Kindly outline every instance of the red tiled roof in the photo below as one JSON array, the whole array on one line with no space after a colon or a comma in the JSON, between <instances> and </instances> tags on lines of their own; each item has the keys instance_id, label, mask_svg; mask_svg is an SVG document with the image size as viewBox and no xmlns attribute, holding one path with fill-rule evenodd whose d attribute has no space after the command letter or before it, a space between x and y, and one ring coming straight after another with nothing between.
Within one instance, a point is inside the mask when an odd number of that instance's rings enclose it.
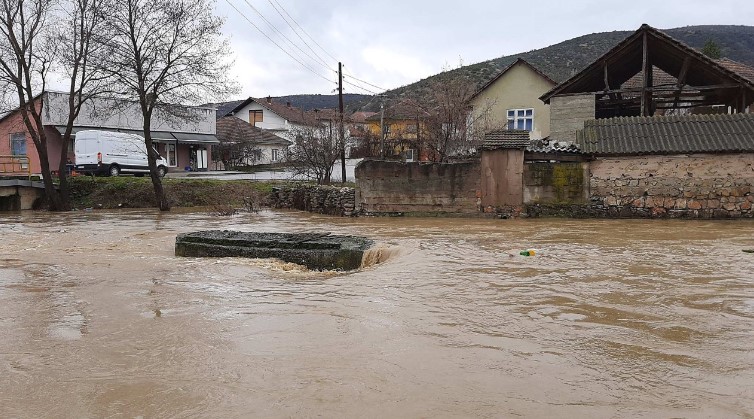
<instances>
[{"instance_id":1,"label":"red tiled roof","mask_svg":"<svg viewBox=\"0 0 754 419\"><path fill-rule=\"evenodd\" d=\"M231 143L250 142L258 144L277 145L289 146L291 142L268 131L254 126L238 118L231 116L221 118L217 121L216 130L216 136L221 143L227 142Z\"/></svg>"},{"instance_id":2,"label":"red tiled roof","mask_svg":"<svg viewBox=\"0 0 754 419\"><path fill-rule=\"evenodd\" d=\"M316 125L316 114L312 111L305 111L302 109L290 106L287 104L276 102L273 100L266 98L255 98L254 101L292 123L302 125Z\"/></svg>"},{"instance_id":3,"label":"red tiled roof","mask_svg":"<svg viewBox=\"0 0 754 419\"><path fill-rule=\"evenodd\" d=\"M724 67L733 72L753 82L754 82L754 68L742 63L727 58L723 58L715 61Z\"/></svg>"}]
</instances>

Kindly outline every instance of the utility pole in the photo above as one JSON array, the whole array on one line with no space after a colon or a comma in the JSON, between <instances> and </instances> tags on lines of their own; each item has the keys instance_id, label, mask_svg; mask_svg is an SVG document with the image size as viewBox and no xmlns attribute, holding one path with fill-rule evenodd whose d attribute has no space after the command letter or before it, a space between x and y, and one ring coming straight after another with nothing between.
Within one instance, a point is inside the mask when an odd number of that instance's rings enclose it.
<instances>
[{"instance_id":1,"label":"utility pole","mask_svg":"<svg viewBox=\"0 0 754 419\"><path fill-rule=\"evenodd\" d=\"M343 83L342 64L340 61L338 64L338 72L339 78L338 82L339 100L339 135L341 158L341 165L342 183L346 183L346 166L345 149L344 126L343 122L344 118L343 113L344 113L343 98L343 89L342 87Z\"/></svg>"},{"instance_id":2,"label":"utility pole","mask_svg":"<svg viewBox=\"0 0 754 419\"><path fill-rule=\"evenodd\" d=\"M384 126L384 101L381 101L380 107L381 111L380 122L380 146L381 151L380 153L381 157L384 161L385 155L384 143L385 139Z\"/></svg>"}]
</instances>

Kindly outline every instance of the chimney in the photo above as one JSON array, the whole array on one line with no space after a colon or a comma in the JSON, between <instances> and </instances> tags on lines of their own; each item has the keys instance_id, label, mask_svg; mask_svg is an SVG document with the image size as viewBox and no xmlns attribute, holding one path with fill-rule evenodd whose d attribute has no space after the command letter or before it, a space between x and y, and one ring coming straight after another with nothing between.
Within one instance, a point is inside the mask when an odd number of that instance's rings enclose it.
<instances>
[{"instance_id":1,"label":"chimney","mask_svg":"<svg viewBox=\"0 0 754 419\"><path fill-rule=\"evenodd\" d=\"M267 96L267 99L266 97L267 104L271 104L272 103L272 99L271 96Z\"/></svg>"},{"instance_id":2,"label":"chimney","mask_svg":"<svg viewBox=\"0 0 754 419\"><path fill-rule=\"evenodd\" d=\"M288 101L287 103L286 101L286 105L289 109L291 107L291 103Z\"/></svg>"}]
</instances>

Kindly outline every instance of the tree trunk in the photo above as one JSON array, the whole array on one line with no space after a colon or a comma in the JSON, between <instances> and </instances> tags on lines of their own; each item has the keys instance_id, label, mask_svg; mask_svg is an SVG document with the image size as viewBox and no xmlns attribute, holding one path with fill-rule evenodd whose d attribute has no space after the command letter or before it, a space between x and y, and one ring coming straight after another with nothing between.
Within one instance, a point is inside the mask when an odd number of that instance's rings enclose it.
<instances>
[{"instance_id":1,"label":"tree trunk","mask_svg":"<svg viewBox=\"0 0 754 419\"><path fill-rule=\"evenodd\" d=\"M26 105L22 105L22 117L25 125L28 131L31 136L39 157L45 194L50 211L64 211L60 193L54 184L52 180L47 147L47 140L44 128L41 122L41 117L33 110L23 109L23 106L30 106L35 107L37 103L31 102L30 105L27 101ZM18 94L22 102L24 98L23 94ZM30 117L30 112L33 120Z\"/></svg>"},{"instance_id":2,"label":"tree trunk","mask_svg":"<svg viewBox=\"0 0 754 419\"><path fill-rule=\"evenodd\" d=\"M144 117L144 134L147 152L150 175L152 182L158 207L160 211L170 211L170 204L165 194L161 179L157 172L156 159L155 153L153 150L153 144L151 136L151 114L146 114Z\"/></svg>"}]
</instances>

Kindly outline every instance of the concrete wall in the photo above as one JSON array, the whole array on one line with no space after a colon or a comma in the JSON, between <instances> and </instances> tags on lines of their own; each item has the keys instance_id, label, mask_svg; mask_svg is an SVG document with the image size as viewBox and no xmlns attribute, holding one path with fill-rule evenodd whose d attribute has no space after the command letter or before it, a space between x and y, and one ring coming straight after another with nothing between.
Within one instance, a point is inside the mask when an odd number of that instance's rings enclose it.
<instances>
[{"instance_id":1,"label":"concrete wall","mask_svg":"<svg viewBox=\"0 0 754 419\"><path fill-rule=\"evenodd\" d=\"M537 99L552 88L554 84L537 73L524 63L518 63L512 67L477 96L470 103L473 109L474 132L483 133L492 129L501 128L507 126L507 109L533 109L534 117L531 139L540 139L550 135L550 106Z\"/></svg>"},{"instance_id":2,"label":"concrete wall","mask_svg":"<svg viewBox=\"0 0 754 419\"><path fill-rule=\"evenodd\" d=\"M361 192L361 197L357 204L365 213L446 213L467 214L479 212L477 200L480 193L481 181L480 172L481 168L479 160L460 163L436 164L392 162L377 160L364 160L356 168L355 172L357 183Z\"/></svg>"},{"instance_id":3,"label":"concrete wall","mask_svg":"<svg viewBox=\"0 0 754 419\"><path fill-rule=\"evenodd\" d=\"M563 204L580 203L586 203L589 199L589 163L570 163L560 162L556 163L542 162L530 162L523 165L523 200L525 204L542 203L559 203Z\"/></svg>"},{"instance_id":4,"label":"concrete wall","mask_svg":"<svg viewBox=\"0 0 754 419\"><path fill-rule=\"evenodd\" d=\"M524 150L512 149L502 149L498 150L485 150L481 157L481 205L485 207L516 206L523 204L523 196L522 191L524 163Z\"/></svg>"},{"instance_id":5,"label":"concrete wall","mask_svg":"<svg viewBox=\"0 0 754 419\"><path fill-rule=\"evenodd\" d=\"M99 99L86 102L75 122L75 126L141 130L144 126L137 102L133 102ZM182 118L155 111L152 120L152 131L165 131L206 134L215 134L216 130L215 110L213 108L179 107L190 119ZM66 125L68 116L68 93L46 92L43 99L43 125Z\"/></svg>"},{"instance_id":6,"label":"concrete wall","mask_svg":"<svg viewBox=\"0 0 754 419\"><path fill-rule=\"evenodd\" d=\"M583 95L578 95L556 96L551 98L550 103L551 130L550 139L558 141L576 141L576 132L584 128L584 121L595 119L595 98L593 94L585 94Z\"/></svg>"},{"instance_id":7,"label":"concrete wall","mask_svg":"<svg viewBox=\"0 0 754 419\"><path fill-rule=\"evenodd\" d=\"M708 218L753 217L754 196L754 154L699 154L695 155L654 156L638 156L615 158L601 158L591 163L591 193L594 200L613 215L619 214L636 216Z\"/></svg>"}]
</instances>

